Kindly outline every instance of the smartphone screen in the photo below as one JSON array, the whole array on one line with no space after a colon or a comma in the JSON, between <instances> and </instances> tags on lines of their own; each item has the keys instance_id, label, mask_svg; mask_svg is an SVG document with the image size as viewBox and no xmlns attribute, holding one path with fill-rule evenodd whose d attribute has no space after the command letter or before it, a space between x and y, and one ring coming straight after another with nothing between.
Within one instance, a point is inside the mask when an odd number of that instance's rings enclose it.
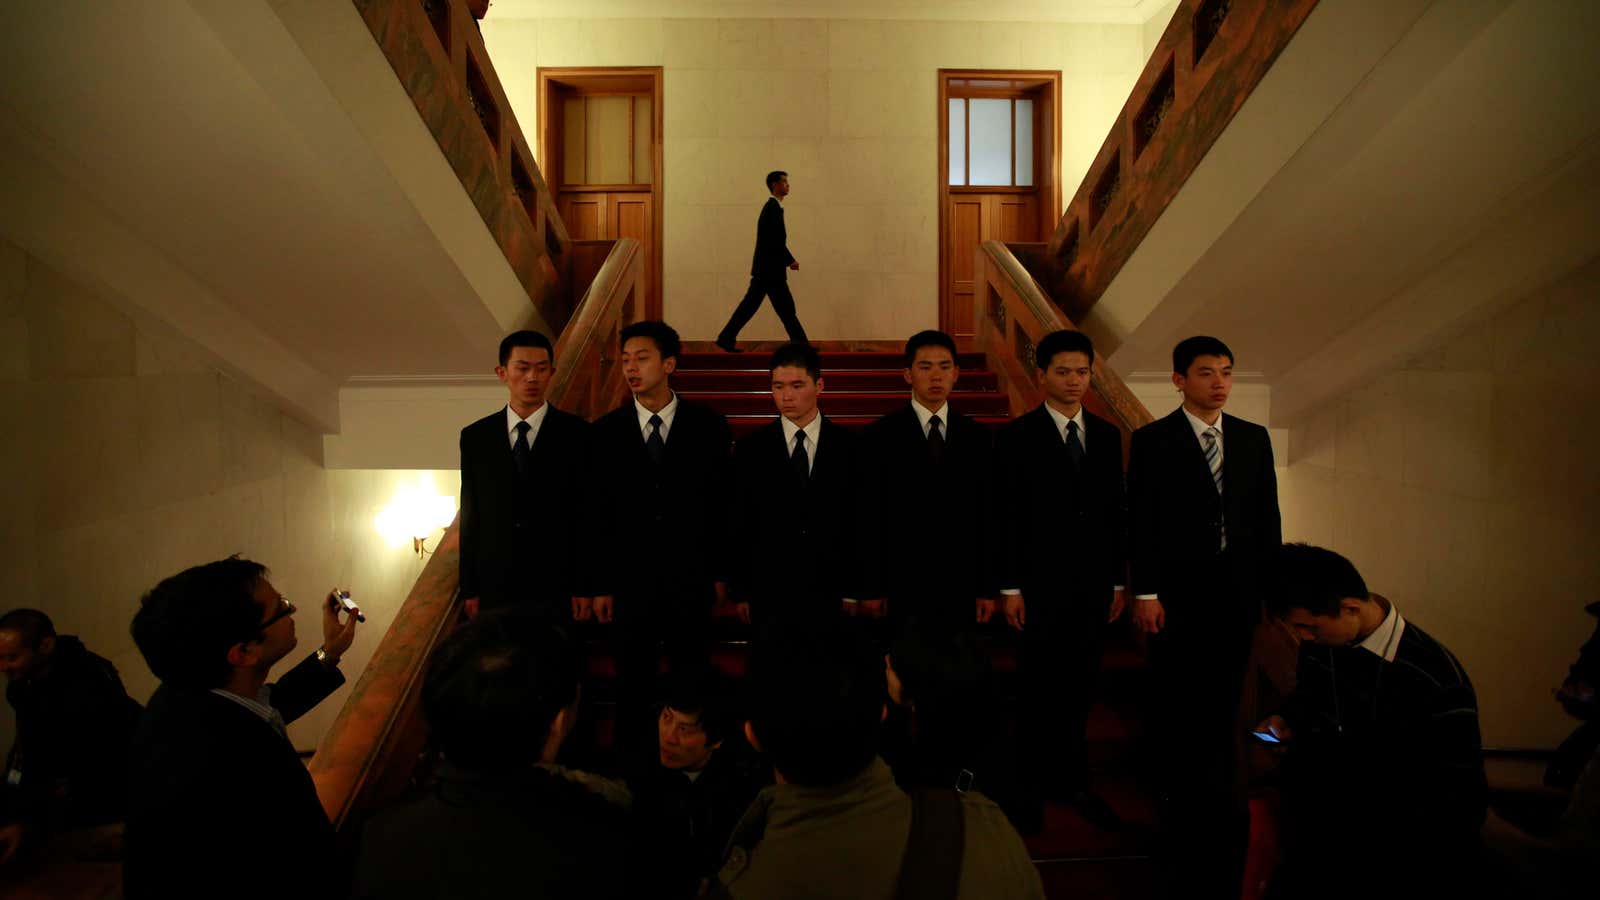
<instances>
[{"instance_id":1,"label":"smartphone screen","mask_svg":"<svg viewBox=\"0 0 1600 900\"><path fill-rule=\"evenodd\" d=\"M1282 742L1278 737L1269 732L1254 731L1250 734L1258 740L1264 743L1271 744L1281 744Z\"/></svg>"}]
</instances>

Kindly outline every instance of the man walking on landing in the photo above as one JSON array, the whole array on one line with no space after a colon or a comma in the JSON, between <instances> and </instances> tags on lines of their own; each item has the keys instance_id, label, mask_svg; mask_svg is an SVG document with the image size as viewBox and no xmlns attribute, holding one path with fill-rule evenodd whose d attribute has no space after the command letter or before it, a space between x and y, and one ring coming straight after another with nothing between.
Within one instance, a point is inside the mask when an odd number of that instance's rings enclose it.
<instances>
[{"instance_id":1,"label":"man walking on landing","mask_svg":"<svg viewBox=\"0 0 1600 900\"><path fill-rule=\"evenodd\" d=\"M765 296L770 298L774 310L783 324L791 342L804 344L809 342L796 314L794 301L787 284L786 269L799 270L799 265L786 247L786 232L781 201L789 192L787 172L773 171L766 176L766 183L771 195L760 214L749 289L716 340L716 345L727 352L740 352L736 345L737 335L755 314Z\"/></svg>"}]
</instances>

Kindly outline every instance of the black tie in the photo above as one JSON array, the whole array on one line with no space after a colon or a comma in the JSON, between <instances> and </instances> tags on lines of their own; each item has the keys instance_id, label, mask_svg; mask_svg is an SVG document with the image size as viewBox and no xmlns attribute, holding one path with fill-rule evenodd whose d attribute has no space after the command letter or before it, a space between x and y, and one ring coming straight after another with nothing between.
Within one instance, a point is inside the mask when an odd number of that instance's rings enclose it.
<instances>
[{"instance_id":1,"label":"black tie","mask_svg":"<svg viewBox=\"0 0 1600 900\"><path fill-rule=\"evenodd\" d=\"M806 434L803 430L796 433L794 449L790 457L791 465L803 483L808 483L810 475L810 462L806 447Z\"/></svg>"},{"instance_id":2,"label":"black tie","mask_svg":"<svg viewBox=\"0 0 1600 900\"><path fill-rule=\"evenodd\" d=\"M659 430L663 422L659 415L653 413L648 422L652 430L646 441L646 448L653 463L659 464L664 454L664 441Z\"/></svg>"},{"instance_id":3,"label":"black tie","mask_svg":"<svg viewBox=\"0 0 1600 900\"><path fill-rule=\"evenodd\" d=\"M942 463L945 441L941 428L941 418L937 415L932 415L929 421L928 447L930 458L935 465Z\"/></svg>"},{"instance_id":4,"label":"black tie","mask_svg":"<svg viewBox=\"0 0 1600 900\"><path fill-rule=\"evenodd\" d=\"M1075 420L1069 420L1066 431L1065 441L1067 457L1075 469L1081 466L1084 455L1084 448L1079 438L1078 431L1078 426Z\"/></svg>"},{"instance_id":5,"label":"black tie","mask_svg":"<svg viewBox=\"0 0 1600 900\"><path fill-rule=\"evenodd\" d=\"M520 477L525 481L530 478L532 471L531 448L528 439L528 435L531 430L531 425L525 421L520 421L516 426L517 435L513 449L513 457Z\"/></svg>"}]
</instances>

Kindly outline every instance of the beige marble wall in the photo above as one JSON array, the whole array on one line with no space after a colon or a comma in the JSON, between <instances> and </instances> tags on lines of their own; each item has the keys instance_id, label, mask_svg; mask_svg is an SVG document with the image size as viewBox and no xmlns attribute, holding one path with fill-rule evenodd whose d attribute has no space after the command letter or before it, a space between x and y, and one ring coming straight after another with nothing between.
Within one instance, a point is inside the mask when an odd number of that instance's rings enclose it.
<instances>
[{"instance_id":1,"label":"beige marble wall","mask_svg":"<svg viewBox=\"0 0 1600 900\"><path fill-rule=\"evenodd\" d=\"M0 240L0 409L6 420L0 458L0 526L0 607L32 606L48 612L61 632L76 634L117 665L132 696L145 700L156 685L128 634L141 592L186 567L238 552L271 566L275 585L298 603L296 660L322 643L315 602L333 585L350 587L369 617L343 667L354 682L422 567L408 547L391 548L376 534L372 520L400 482L413 481L418 473L390 471L327 471L321 465L322 438L203 364L192 345L142 330L97 291L73 282L10 244ZM344 702L347 686L290 728L297 747L312 748ZM433 473L440 492L456 494L459 479L455 471ZM9 706L0 715L0 743L8 747L13 735Z\"/></svg>"},{"instance_id":2,"label":"beige marble wall","mask_svg":"<svg viewBox=\"0 0 1600 900\"><path fill-rule=\"evenodd\" d=\"M1061 173L1064 203L1079 185L1145 62L1144 30L1139 26L843 20L509 19L490 16L481 27L497 72L526 134L535 142L539 66L664 66L664 313L688 339L713 338L747 285L756 219L766 195L763 177L771 168L789 171L793 192L785 206L791 248L803 268L789 275L802 319L813 339L898 338L937 323L937 68L1059 69L1063 75ZM784 331L766 306L742 335L751 339L781 338Z\"/></svg>"},{"instance_id":3,"label":"beige marble wall","mask_svg":"<svg viewBox=\"0 0 1600 900\"><path fill-rule=\"evenodd\" d=\"M1581 607L1600 598L1600 518L1600 469L1592 455L1600 436L1588 391L1600 375L1600 260L1545 291L1381 378L1303 422L1289 423L1291 460L1279 484L1287 537L1332 547L1352 558L1372 588L1396 601L1406 615L1452 648L1466 667L1478 691L1485 742L1493 746L1552 747L1575 727L1550 698L1595 623Z\"/></svg>"}]
</instances>

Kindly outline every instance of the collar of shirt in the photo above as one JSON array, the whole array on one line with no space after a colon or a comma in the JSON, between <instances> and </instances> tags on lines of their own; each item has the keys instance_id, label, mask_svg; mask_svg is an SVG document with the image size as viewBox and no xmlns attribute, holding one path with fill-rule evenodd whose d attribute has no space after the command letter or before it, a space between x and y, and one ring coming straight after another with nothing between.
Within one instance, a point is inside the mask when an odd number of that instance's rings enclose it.
<instances>
[{"instance_id":1,"label":"collar of shirt","mask_svg":"<svg viewBox=\"0 0 1600 900\"><path fill-rule=\"evenodd\" d=\"M1384 621L1374 631L1355 645L1371 652L1388 662L1394 662L1400 639L1406 623L1396 607L1390 602Z\"/></svg>"},{"instance_id":2,"label":"collar of shirt","mask_svg":"<svg viewBox=\"0 0 1600 900\"><path fill-rule=\"evenodd\" d=\"M271 685L264 685L256 699L247 698L221 688L212 688L211 693L227 699L244 707L261 718L281 733L286 734L286 725L281 715L270 703Z\"/></svg>"},{"instance_id":3,"label":"collar of shirt","mask_svg":"<svg viewBox=\"0 0 1600 900\"><path fill-rule=\"evenodd\" d=\"M1206 429L1214 427L1217 431L1220 438L1223 430L1223 418L1220 411L1215 425L1209 425L1191 413L1186 407L1182 407L1182 411L1188 420L1198 441L1204 442L1203 435Z\"/></svg>"},{"instance_id":4,"label":"collar of shirt","mask_svg":"<svg viewBox=\"0 0 1600 900\"><path fill-rule=\"evenodd\" d=\"M1078 438L1080 442L1080 446L1086 450L1087 446L1086 435L1086 425L1083 408L1080 406L1076 414L1070 419L1052 406L1046 403L1045 407L1054 421L1057 433L1065 440L1068 422L1077 422Z\"/></svg>"},{"instance_id":5,"label":"collar of shirt","mask_svg":"<svg viewBox=\"0 0 1600 900\"><path fill-rule=\"evenodd\" d=\"M806 445L808 457L808 468L814 469L816 450L820 439L822 415L819 411L803 430L785 417L780 417L781 426L784 437L787 454L792 454L794 450L795 435L802 430L806 433Z\"/></svg>"},{"instance_id":6,"label":"collar of shirt","mask_svg":"<svg viewBox=\"0 0 1600 900\"><path fill-rule=\"evenodd\" d=\"M949 427L948 402L936 410L928 410L913 398L911 402L911 407L918 420L925 439L930 433L929 423L932 416L936 415L940 416L942 433L948 441L949 435Z\"/></svg>"},{"instance_id":7,"label":"collar of shirt","mask_svg":"<svg viewBox=\"0 0 1600 900\"><path fill-rule=\"evenodd\" d=\"M528 434L528 444L531 449L536 439L549 407L549 403L544 403L525 419L520 418L508 404L505 410L506 412L508 435L508 445L515 447L517 436L517 425L525 420L530 426Z\"/></svg>"},{"instance_id":8,"label":"collar of shirt","mask_svg":"<svg viewBox=\"0 0 1600 900\"><path fill-rule=\"evenodd\" d=\"M649 422L652 415L659 415L661 419L660 433L663 441L668 439L678 405L678 398L674 391L668 404L657 413L653 413L635 398L635 405L642 436L647 441L651 430Z\"/></svg>"}]
</instances>

